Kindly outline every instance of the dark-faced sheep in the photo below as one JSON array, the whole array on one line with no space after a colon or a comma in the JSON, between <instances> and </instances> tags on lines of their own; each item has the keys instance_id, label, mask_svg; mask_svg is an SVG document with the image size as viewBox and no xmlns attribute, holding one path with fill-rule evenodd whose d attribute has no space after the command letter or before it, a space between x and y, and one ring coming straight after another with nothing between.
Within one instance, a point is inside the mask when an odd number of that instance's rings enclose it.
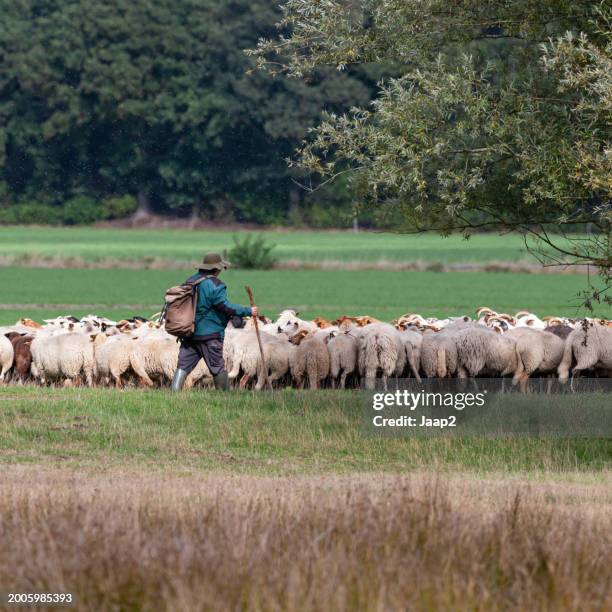
<instances>
[{"instance_id":1,"label":"dark-faced sheep","mask_svg":"<svg viewBox=\"0 0 612 612\"><path fill-rule=\"evenodd\" d=\"M573 328L568 325L564 324L555 324L553 325L548 325L544 331L555 335L563 340L566 340L568 336L573 332Z\"/></svg>"}]
</instances>

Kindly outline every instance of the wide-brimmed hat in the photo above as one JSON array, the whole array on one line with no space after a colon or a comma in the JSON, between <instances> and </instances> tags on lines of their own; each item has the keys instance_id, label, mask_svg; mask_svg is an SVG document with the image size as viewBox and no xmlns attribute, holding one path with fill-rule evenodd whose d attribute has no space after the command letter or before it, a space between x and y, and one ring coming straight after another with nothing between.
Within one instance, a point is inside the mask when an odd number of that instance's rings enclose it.
<instances>
[{"instance_id":1,"label":"wide-brimmed hat","mask_svg":"<svg viewBox=\"0 0 612 612\"><path fill-rule=\"evenodd\" d=\"M198 267L199 269L204 270L224 270L230 267L230 262L224 261L220 254L216 253L208 253L204 255L202 263Z\"/></svg>"}]
</instances>

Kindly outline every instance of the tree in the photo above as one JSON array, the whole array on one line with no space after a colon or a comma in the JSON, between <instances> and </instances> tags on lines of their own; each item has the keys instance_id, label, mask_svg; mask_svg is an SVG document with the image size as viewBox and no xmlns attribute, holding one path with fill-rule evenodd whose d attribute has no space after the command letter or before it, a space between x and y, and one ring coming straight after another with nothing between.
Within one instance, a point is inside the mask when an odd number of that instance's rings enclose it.
<instances>
[{"instance_id":1,"label":"tree","mask_svg":"<svg viewBox=\"0 0 612 612\"><path fill-rule=\"evenodd\" d=\"M612 68L611 7L609 2L505 0L492 1L472 0L360 0L286 0L278 27L291 33L261 40L253 52L261 68L301 79L320 66L335 66L341 70L356 64L386 61L402 66L402 74L381 84L379 94L369 108L356 108L348 114L329 114L304 143L294 164L323 177L324 183L348 172L366 201L380 209L401 215L404 230L462 231L466 236L481 227L518 231L536 240L529 245L550 263L596 265L604 282L603 290L593 289L586 299L610 300L612 201ZM590 236L575 238L569 230L586 223L594 230Z\"/></svg>"},{"instance_id":2,"label":"tree","mask_svg":"<svg viewBox=\"0 0 612 612\"><path fill-rule=\"evenodd\" d=\"M269 32L279 13L272 3L262 0L114 0L92 3L82 0L0 0L0 181L14 201L31 199L60 204L72 195L85 193L99 197L128 193L138 196L141 210L156 209L198 213L218 217L237 208L242 219L263 221L281 217L288 207L291 171L284 161L324 108L337 111L366 102L371 92L358 78L332 70L323 71L309 82L285 82L257 72L248 74L255 64L242 50L256 43L258 37Z\"/></svg>"}]
</instances>

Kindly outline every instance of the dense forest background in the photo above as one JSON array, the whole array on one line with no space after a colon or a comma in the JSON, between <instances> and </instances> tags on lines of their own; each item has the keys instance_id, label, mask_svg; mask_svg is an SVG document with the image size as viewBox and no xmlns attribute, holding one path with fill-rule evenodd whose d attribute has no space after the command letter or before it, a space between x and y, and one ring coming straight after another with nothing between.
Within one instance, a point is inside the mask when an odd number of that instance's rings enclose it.
<instances>
[{"instance_id":1,"label":"dense forest background","mask_svg":"<svg viewBox=\"0 0 612 612\"><path fill-rule=\"evenodd\" d=\"M269 224L310 225L315 227L346 226L352 222L353 200L341 180L310 195L300 184L309 179L288 167L287 160L324 111L337 112L368 103L385 71L378 67L362 67L357 71L319 70L306 81L275 78L257 69L244 51L272 33L279 16L275 1L259 0L112 0L99 4L78 0L0 0L0 223L86 223L154 212L194 219Z\"/></svg>"},{"instance_id":2,"label":"dense forest background","mask_svg":"<svg viewBox=\"0 0 612 612\"><path fill-rule=\"evenodd\" d=\"M0 223L87 224L103 220L147 218L153 213L190 220L320 227L349 227L358 217L360 225L408 230L436 228L443 233L462 229L502 227L530 233L537 222L572 230L581 224L609 234L609 161L606 155L609 84L609 8L606 3L514 0L487 3L466 0L449 12L439 0L417 4L381 0L319 3L315 0L286 0L280 9L276 0L109 0L100 4L81 0L0 0ZM583 31L601 45L594 47L575 33Z\"/></svg>"}]
</instances>

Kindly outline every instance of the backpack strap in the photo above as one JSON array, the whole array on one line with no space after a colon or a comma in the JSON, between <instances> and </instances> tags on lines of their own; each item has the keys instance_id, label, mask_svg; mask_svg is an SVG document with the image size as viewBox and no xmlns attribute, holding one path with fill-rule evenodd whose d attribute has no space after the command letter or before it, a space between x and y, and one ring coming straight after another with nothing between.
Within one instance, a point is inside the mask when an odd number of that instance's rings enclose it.
<instances>
[{"instance_id":1,"label":"backpack strap","mask_svg":"<svg viewBox=\"0 0 612 612\"><path fill-rule=\"evenodd\" d=\"M213 277L210 275L206 275L192 281L187 280L184 284L186 285L190 285L195 288L196 287L202 282L207 279Z\"/></svg>"},{"instance_id":2,"label":"backpack strap","mask_svg":"<svg viewBox=\"0 0 612 612\"><path fill-rule=\"evenodd\" d=\"M195 280L190 282L186 282L185 284L191 285L193 291L195 295L196 305L197 306L198 297L197 294L197 289L200 284L207 279L213 277L210 275L205 275Z\"/></svg>"}]
</instances>

